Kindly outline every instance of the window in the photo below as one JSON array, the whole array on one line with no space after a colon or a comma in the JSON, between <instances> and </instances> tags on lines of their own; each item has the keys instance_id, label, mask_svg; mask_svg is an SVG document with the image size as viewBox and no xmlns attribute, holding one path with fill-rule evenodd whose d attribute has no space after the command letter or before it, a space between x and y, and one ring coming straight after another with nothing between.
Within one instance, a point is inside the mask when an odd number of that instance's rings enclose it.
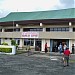
<instances>
[{"instance_id":1,"label":"window","mask_svg":"<svg viewBox=\"0 0 75 75\"><path fill-rule=\"evenodd\" d=\"M54 28L50 28L50 31L54 31Z\"/></svg>"},{"instance_id":2,"label":"window","mask_svg":"<svg viewBox=\"0 0 75 75\"><path fill-rule=\"evenodd\" d=\"M20 44L20 40L18 38L17 42L18 46Z\"/></svg>"},{"instance_id":3,"label":"window","mask_svg":"<svg viewBox=\"0 0 75 75\"><path fill-rule=\"evenodd\" d=\"M46 31L50 31L50 28L46 28Z\"/></svg>"},{"instance_id":4,"label":"window","mask_svg":"<svg viewBox=\"0 0 75 75\"><path fill-rule=\"evenodd\" d=\"M24 45L27 45L34 46L34 39L24 39Z\"/></svg>"},{"instance_id":5,"label":"window","mask_svg":"<svg viewBox=\"0 0 75 75\"><path fill-rule=\"evenodd\" d=\"M53 28L46 28L46 31L50 31L48 32L53 31L69 31L69 28L67 27L55 27Z\"/></svg>"},{"instance_id":6,"label":"window","mask_svg":"<svg viewBox=\"0 0 75 75\"><path fill-rule=\"evenodd\" d=\"M58 28L58 31L62 31L62 28Z\"/></svg>"},{"instance_id":7,"label":"window","mask_svg":"<svg viewBox=\"0 0 75 75\"><path fill-rule=\"evenodd\" d=\"M14 30L12 29L4 29L4 32L12 32Z\"/></svg>"},{"instance_id":8,"label":"window","mask_svg":"<svg viewBox=\"0 0 75 75\"><path fill-rule=\"evenodd\" d=\"M43 28L23 28L23 31L43 31Z\"/></svg>"},{"instance_id":9,"label":"window","mask_svg":"<svg viewBox=\"0 0 75 75\"><path fill-rule=\"evenodd\" d=\"M73 28L73 32L75 32L75 28Z\"/></svg>"},{"instance_id":10,"label":"window","mask_svg":"<svg viewBox=\"0 0 75 75\"><path fill-rule=\"evenodd\" d=\"M62 28L62 31L65 31L66 29L67 28Z\"/></svg>"},{"instance_id":11,"label":"window","mask_svg":"<svg viewBox=\"0 0 75 75\"><path fill-rule=\"evenodd\" d=\"M69 31L69 28L67 26L66 31Z\"/></svg>"},{"instance_id":12,"label":"window","mask_svg":"<svg viewBox=\"0 0 75 75\"><path fill-rule=\"evenodd\" d=\"M15 28L14 31L18 32L19 30L20 32L20 28Z\"/></svg>"},{"instance_id":13,"label":"window","mask_svg":"<svg viewBox=\"0 0 75 75\"><path fill-rule=\"evenodd\" d=\"M10 29L5 29L4 32L11 32L16 31L20 31L20 28L13 28L15 29L12 28Z\"/></svg>"},{"instance_id":14,"label":"window","mask_svg":"<svg viewBox=\"0 0 75 75\"><path fill-rule=\"evenodd\" d=\"M54 28L54 31L58 31L58 28Z\"/></svg>"}]
</instances>

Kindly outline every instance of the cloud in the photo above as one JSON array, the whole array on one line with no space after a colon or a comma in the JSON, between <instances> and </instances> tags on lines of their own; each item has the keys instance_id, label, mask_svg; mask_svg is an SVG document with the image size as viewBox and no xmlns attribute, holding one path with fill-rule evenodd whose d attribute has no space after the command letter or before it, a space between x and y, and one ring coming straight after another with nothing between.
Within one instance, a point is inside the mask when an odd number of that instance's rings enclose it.
<instances>
[{"instance_id":1,"label":"cloud","mask_svg":"<svg viewBox=\"0 0 75 75\"><path fill-rule=\"evenodd\" d=\"M75 1L75 0L0 0L0 17L4 16L4 15L9 13L10 12L15 12L19 11L21 12L25 12L28 11L26 12L31 11L39 11L52 10L60 9L67 8L71 8L75 7L74 5Z\"/></svg>"},{"instance_id":2,"label":"cloud","mask_svg":"<svg viewBox=\"0 0 75 75\"><path fill-rule=\"evenodd\" d=\"M32 11L43 10L47 10L51 9L58 4L59 6L59 3L60 5L59 0L3 0L5 1L1 4L3 5L0 5L0 9L2 6L2 9L13 11L18 11L16 10L21 11Z\"/></svg>"},{"instance_id":3,"label":"cloud","mask_svg":"<svg viewBox=\"0 0 75 75\"><path fill-rule=\"evenodd\" d=\"M60 3L63 4L64 8L74 8L75 6L75 0L60 0Z\"/></svg>"},{"instance_id":4,"label":"cloud","mask_svg":"<svg viewBox=\"0 0 75 75\"><path fill-rule=\"evenodd\" d=\"M10 13L10 11L4 10L0 10L0 18L3 17L4 17Z\"/></svg>"}]
</instances>

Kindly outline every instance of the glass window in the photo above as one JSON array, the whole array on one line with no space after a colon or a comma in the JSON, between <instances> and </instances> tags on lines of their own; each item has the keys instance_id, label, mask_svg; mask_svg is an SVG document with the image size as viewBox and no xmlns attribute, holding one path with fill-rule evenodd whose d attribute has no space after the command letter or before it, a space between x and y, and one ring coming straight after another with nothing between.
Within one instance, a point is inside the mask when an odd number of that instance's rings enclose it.
<instances>
[{"instance_id":1,"label":"glass window","mask_svg":"<svg viewBox=\"0 0 75 75\"><path fill-rule=\"evenodd\" d=\"M23 31L43 31L43 28L23 28Z\"/></svg>"},{"instance_id":2,"label":"glass window","mask_svg":"<svg viewBox=\"0 0 75 75\"><path fill-rule=\"evenodd\" d=\"M50 28L50 31L54 31L54 28Z\"/></svg>"},{"instance_id":3,"label":"glass window","mask_svg":"<svg viewBox=\"0 0 75 75\"><path fill-rule=\"evenodd\" d=\"M67 27L56 27L52 28L46 28L46 31L69 31L69 28Z\"/></svg>"},{"instance_id":4,"label":"glass window","mask_svg":"<svg viewBox=\"0 0 75 75\"><path fill-rule=\"evenodd\" d=\"M10 29L6 29L3 31L8 32L19 31L20 31L20 28L13 28L15 29L12 28Z\"/></svg>"},{"instance_id":5,"label":"glass window","mask_svg":"<svg viewBox=\"0 0 75 75\"><path fill-rule=\"evenodd\" d=\"M15 28L14 31L20 31L20 28Z\"/></svg>"},{"instance_id":6,"label":"glass window","mask_svg":"<svg viewBox=\"0 0 75 75\"><path fill-rule=\"evenodd\" d=\"M66 31L69 31L69 28L66 28Z\"/></svg>"},{"instance_id":7,"label":"glass window","mask_svg":"<svg viewBox=\"0 0 75 75\"><path fill-rule=\"evenodd\" d=\"M75 32L75 28L73 28L73 32Z\"/></svg>"},{"instance_id":8,"label":"glass window","mask_svg":"<svg viewBox=\"0 0 75 75\"><path fill-rule=\"evenodd\" d=\"M63 28L58 28L58 31L61 31L62 29Z\"/></svg>"},{"instance_id":9,"label":"glass window","mask_svg":"<svg viewBox=\"0 0 75 75\"><path fill-rule=\"evenodd\" d=\"M27 45L34 46L34 39L24 39L24 45Z\"/></svg>"},{"instance_id":10,"label":"glass window","mask_svg":"<svg viewBox=\"0 0 75 75\"><path fill-rule=\"evenodd\" d=\"M13 29L4 29L4 32L13 32Z\"/></svg>"},{"instance_id":11,"label":"glass window","mask_svg":"<svg viewBox=\"0 0 75 75\"><path fill-rule=\"evenodd\" d=\"M62 31L66 31L66 28L62 28Z\"/></svg>"},{"instance_id":12,"label":"glass window","mask_svg":"<svg viewBox=\"0 0 75 75\"><path fill-rule=\"evenodd\" d=\"M54 31L58 31L58 28L54 28Z\"/></svg>"},{"instance_id":13,"label":"glass window","mask_svg":"<svg viewBox=\"0 0 75 75\"><path fill-rule=\"evenodd\" d=\"M50 31L50 28L46 28L46 31Z\"/></svg>"},{"instance_id":14,"label":"glass window","mask_svg":"<svg viewBox=\"0 0 75 75\"><path fill-rule=\"evenodd\" d=\"M18 46L20 44L20 40L18 40L17 42Z\"/></svg>"}]
</instances>

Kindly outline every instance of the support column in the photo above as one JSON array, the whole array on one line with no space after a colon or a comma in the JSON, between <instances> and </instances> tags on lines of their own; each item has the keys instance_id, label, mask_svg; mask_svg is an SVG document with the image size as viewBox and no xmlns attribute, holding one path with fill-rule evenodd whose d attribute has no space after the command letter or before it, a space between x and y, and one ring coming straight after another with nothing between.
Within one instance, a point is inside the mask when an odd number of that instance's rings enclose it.
<instances>
[{"instance_id":1,"label":"support column","mask_svg":"<svg viewBox=\"0 0 75 75\"><path fill-rule=\"evenodd\" d=\"M5 40L4 38L1 38L1 44L6 41ZM2 28L2 32L4 32L4 28Z\"/></svg>"},{"instance_id":2,"label":"support column","mask_svg":"<svg viewBox=\"0 0 75 75\"><path fill-rule=\"evenodd\" d=\"M23 42L21 38L20 40L20 47L24 46L23 45Z\"/></svg>"},{"instance_id":3,"label":"support column","mask_svg":"<svg viewBox=\"0 0 75 75\"><path fill-rule=\"evenodd\" d=\"M69 27L69 32L73 32L73 28L71 27Z\"/></svg>"},{"instance_id":4,"label":"support column","mask_svg":"<svg viewBox=\"0 0 75 75\"><path fill-rule=\"evenodd\" d=\"M72 40L69 40L69 48L72 53Z\"/></svg>"},{"instance_id":5,"label":"support column","mask_svg":"<svg viewBox=\"0 0 75 75\"><path fill-rule=\"evenodd\" d=\"M2 32L4 32L4 28L2 28Z\"/></svg>"},{"instance_id":6,"label":"support column","mask_svg":"<svg viewBox=\"0 0 75 75\"><path fill-rule=\"evenodd\" d=\"M43 32L47 31L46 30L46 28L43 28Z\"/></svg>"},{"instance_id":7,"label":"support column","mask_svg":"<svg viewBox=\"0 0 75 75\"><path fill-rule=\"evenodd\" d=\"M42 49L41 50L42 52L45 51L45 41L46 40L42 39Z\"/></svg>"},{"instance_id":8,"label":"support column","mask_svg":"<svg viewBox=\"0 0 75 75\"><path fill-rule=\"evenodd\" d=\"M35 46L35 38L34 40L34 48Z\"/></svg>"},{"instance_id":9,"label":"support column","mask_svg":"<svg viewBox=\"0 0 75 75\"><path fill-rule=\"evenodd\" d=\"M5 40L3 37L1 40L1 44L6 41Z\"/></svg>"},{"instance_id":10,"label":"support column","mask_svg":"<svg viewBox=\"0 0 75 75\"><path fill-rule=\"evenodd\" d=\"M23 28L20 28L20 32L23 32Z\"/></svg>"},{"instance_id":11,"label":"support column","mask_svg":"<svg viewBox=\"0 0 75 75\"><path fill-rule=\"evenodd\" d=\"M23 45L23 39L21 37L20 41L20 45L18 46L22 47ZM23 32L23 28L20 28L20 32Z\"/></svg>"}]
</instances>

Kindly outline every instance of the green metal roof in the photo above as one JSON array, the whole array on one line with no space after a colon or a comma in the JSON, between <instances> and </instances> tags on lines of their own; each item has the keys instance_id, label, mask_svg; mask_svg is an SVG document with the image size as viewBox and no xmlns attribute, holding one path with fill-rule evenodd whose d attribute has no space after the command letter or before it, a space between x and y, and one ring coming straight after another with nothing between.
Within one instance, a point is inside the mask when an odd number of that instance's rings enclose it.
<instances>
[{"instance_id":1,"label":"green metal roof","mask_svg":"<svg viewBox=\"0 0 75 75\"><path fill-rule=\"evenodd\" d=\"M4 22L15 21L30 20L37 20L50 19L60 19L71 18L75 18L75 8L70 8L68 9L54 10L47 11L43 11L31 12L12 12L5 17L4 18L0 18L0 22Z\"/></svg>"}]
</instances>

